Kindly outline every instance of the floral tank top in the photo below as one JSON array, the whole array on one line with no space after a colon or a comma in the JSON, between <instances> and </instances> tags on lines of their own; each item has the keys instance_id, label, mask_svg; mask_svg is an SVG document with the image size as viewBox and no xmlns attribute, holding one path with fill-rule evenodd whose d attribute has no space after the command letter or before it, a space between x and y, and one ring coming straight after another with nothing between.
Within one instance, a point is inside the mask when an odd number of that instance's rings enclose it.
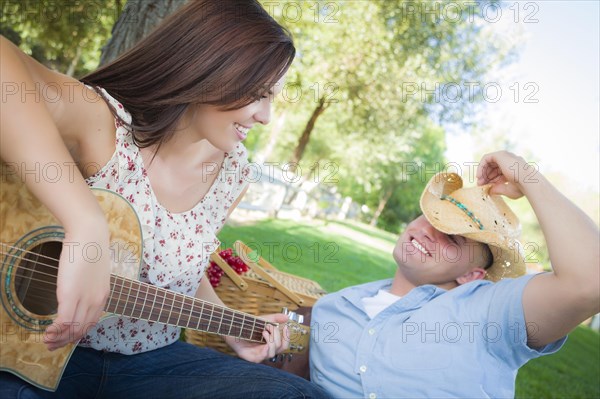
<instances>
[{"instance_id":1,"label":"floral tank top","mask_svg":"<svg viewBox=\"0 0 600 399\"><path fill-rule=\"evenodd\" d=\"M112 157L105 166L86 180L89 186L114 191L128 200L136 211L142 227L143 247L143 258L138 280L187 295L194 296L208 264L210 254L216 250L220 244L215 233L223 226L230 208L246 186L248 170L247 152L240 142L232 152L226 154L216 179L204 198L191 209L180 213L172 213L160 205L151 187L138 147L134 144L132 135L123 122L130 123L131 117L121 104L104 90L99 88L107 103L114 109L121 120L116 119L116 148ZM99 322L80 342L81 346L118 353L133 354L160 348L179 339L180 329L176 327L123 316L112 316Z\"/></svg>"}]
</instances>

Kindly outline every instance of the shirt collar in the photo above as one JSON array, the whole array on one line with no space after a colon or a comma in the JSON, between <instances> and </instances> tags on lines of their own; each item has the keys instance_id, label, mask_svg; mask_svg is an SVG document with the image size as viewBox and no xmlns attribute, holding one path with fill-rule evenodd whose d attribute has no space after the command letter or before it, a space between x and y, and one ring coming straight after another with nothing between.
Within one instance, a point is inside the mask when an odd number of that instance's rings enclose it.
<instances>
[{"instance_id":1,"label":"shirt collar","mask_svg":"<svg viewBox=\"0 0 600 399\"><path fill-rule=\"evenodd\" d=\"M391 307L401 306L404 310L414 309L418 308L433 299L448 291L434 285L428 284L413 288L404 296L394 303ZM345 290L341 296L364 313L366 313L361 299L364 297L375 296L380 289L390 290L393 279L386 279L351 287Z\"/></svg>"}]
</instances>

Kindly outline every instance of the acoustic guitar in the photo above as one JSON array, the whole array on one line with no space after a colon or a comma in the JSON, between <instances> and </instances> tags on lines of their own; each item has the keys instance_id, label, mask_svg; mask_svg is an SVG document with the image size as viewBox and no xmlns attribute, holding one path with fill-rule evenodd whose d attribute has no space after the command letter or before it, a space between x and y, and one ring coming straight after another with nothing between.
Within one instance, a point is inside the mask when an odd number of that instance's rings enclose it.
<instances>
[{"instance_id":1,"label":"acoustic guitar","mask_svg":"<svg viewBox=\"0 0 600 399\"><path fill-rule=\"evenodd\" d=\"M63 243L64 231L56 219L29 191L7 164L1 162L0 189L0 302L0 370L8 371L36 386L49 391L56 390L67 363L77 343L49 352L43 341L43 333L52 323L57 311L56 287L59 255L63 249L83 251L91 257L97 255L96 248L77 247L75 243ZM109 223L111 259L110 295L102 318L120 315L257 342L264 342L262 334L267 323L284 327L255 316L138 281L141 263L142 245L140 221L128 201L116 193L101 189L92 189ZM292 316L287 323L290 343L289 353L300 353L308 348L309 328L294 321Z\"/></svg>"}]
</instances>

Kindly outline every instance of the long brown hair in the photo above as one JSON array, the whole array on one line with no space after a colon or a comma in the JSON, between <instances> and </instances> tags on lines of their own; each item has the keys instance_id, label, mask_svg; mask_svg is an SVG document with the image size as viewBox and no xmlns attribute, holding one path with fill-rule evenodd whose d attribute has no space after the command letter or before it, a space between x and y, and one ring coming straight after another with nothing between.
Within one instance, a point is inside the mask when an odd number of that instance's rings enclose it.
<instances>
[{"instance_id":1,"label":"long brown hair","mask_svg":"<svg viewBox=\"0 0 600 399\"><path fill-rule=\"evenodd\" d=\"M295 50L290 34L271 17L256 0L192 0L161 23L157 29L117 59L82 78L82 82L103 88L123 104L133 117L129 127L133 132L135 143L142 148L166 141L173 133L179 120L191 104L206 104L220 106L224 110L238 109L256 100L284 75L294 58Z\"/></svg>"}]
</instances>

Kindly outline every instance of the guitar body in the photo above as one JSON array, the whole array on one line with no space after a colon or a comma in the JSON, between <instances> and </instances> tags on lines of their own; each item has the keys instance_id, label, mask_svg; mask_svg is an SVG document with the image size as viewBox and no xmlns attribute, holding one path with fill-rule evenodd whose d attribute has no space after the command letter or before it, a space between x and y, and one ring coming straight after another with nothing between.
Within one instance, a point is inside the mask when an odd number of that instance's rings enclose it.
<instances>
[{"instance_id":1,"label":"guitar body","mask_svg":"<svg viewBox=\"0 0 600 399\"><path fill-rule=\"evenodd\" d=\"M0 267L0 370L8 371L40 388L53 391L57 388L67 363L75 347L75 343L50 352L42 340L46 328L51 328L57 312L56 286L60 251L80 251L91 259L97 255L97 248L64 242L64 230L50 212L33 196L6 164L0 163ZM227 336L264 344L263 332L267 324L282 326L249 314L138 281L142 256L142 236L140 222L132 206L120 195L104 189L92 189L107 219L110 233L111 289L103 318L119 315ZM308 347L310 329L297 322L291 316L288 325L290 345L289 353L304 353Z\"/></svg>"},{"instance_id":2,"label":"guitar body","mask_svg":"<svg viewBox=\"0 0 600 399\"><path fill-rule=\"evenodd\" d=\"M2 171L0 183L0 258L2 262L0 266L0 327L0 370L8 371L38 387L48 390L56 389L76 344L71 344L51 352L47 350L43 337L45 329L51 325L57 311L56 286L57 262L62 246L64 231L52 214L31 194L17 176L11 173L6 164L2 163ZM142 249L141 228L136 213L128 202L118 194L102 189L92 189L109 222L112 273L136 280L139 274ZM95 256L96 248L83 248L73 243L68 248L72 251L87 251L90 257Z\"/></svg>"}]
</instances>

